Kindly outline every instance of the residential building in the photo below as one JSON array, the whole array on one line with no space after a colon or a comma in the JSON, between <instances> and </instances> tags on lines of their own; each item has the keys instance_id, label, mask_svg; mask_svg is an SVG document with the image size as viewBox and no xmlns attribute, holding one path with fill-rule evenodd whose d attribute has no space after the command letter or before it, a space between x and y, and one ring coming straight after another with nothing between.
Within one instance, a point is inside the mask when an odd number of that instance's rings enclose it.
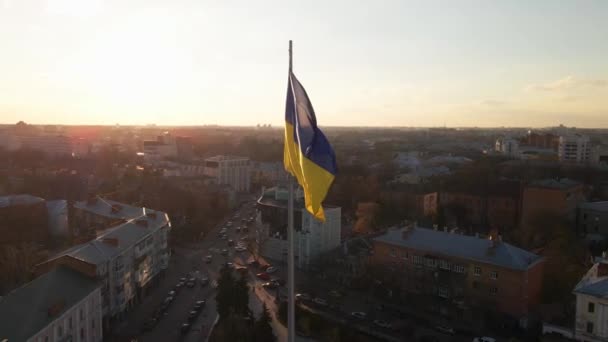
<instances>
[{"instance_id":1,"label":"residential building","mask_svg":"<svg viewBox=\"0 0 608 342\"><path fill-rule=\"evenodd\" d=\"M205 159L205 174L216 179L218 184L226 184L232 186L237 192L248 192L250 188L251 168L250 160L246 157L229 156L220 155Z\"/></svg>"},{"instance_id":2,"label":"residential building","mask_svg":"<svg viewBox=\"0 0 608 342\"><path fill-rule=\"evenodd\" d=\"M180 136L175 137L168 132L165 132L161 135L157 136L156 140L147 140L143 141L143 150L145 162L153 163L170 158L189 159L193 156L191 138Z\"/></svg>"},{"instance_id":3,"label":"residential building","mask_svg":"<svg viewBox=\"0 0 608 342\"><path fill-rule=\"evenodd\" d=\"M41 151L50 157L83 156L89 154L89 145L87 141L81 138L71 137L60 135L54 135L44 134L37 132L29 132L26 134L19 134L15 132L5 131L0 134L0 146L10 151L15 151L23 148Z\"/></svg>"},{"instance_id":4,"label":"residential building","mask_svg":"<svg viewBox=\"0 0 608 342\"><path fill-rule=\"evenodd\" d=\"M101 293L100 284L93 279L66 267L58 267L43 274L0 299L0 341L39 342L103 342L102 322Z\"/></svg>"},{"instance_id":5,"label":"residential building","mask_svg":"<svg viewBox=\"0 0 608 342\"><path fill-rule=\"evenodd\" d=\"M296 266L300 268L307 268L318 257L340 246L341 222L341 208L324 204L325 222L318 221L305 209L303 192L299 188L294 195L294 247ZM257 202L258 216L256 222L258 229L257 241L263 241L261 250L263 255L273 260L285 260L287 253L287 189L280 187L275 187L263 191L262 195Z\"/></svg>"},{"instance_id":6,"label":"residential building","mask_svg":"<svg viewBox=\"0 0 608 342\"><path fill-rule=\"evenodd\" d=\"M590 137L578 134L563 136L559 136L558 157L560 162L576 163L580 164L589 163L591 160L591 147L589 138Z\"/></svg>"},{"instance_id":7,"label":"residential building","mask_svg":"<svg viewBox=\"0 0 608 342\"><path fill-rule=\"evenodd\" d=\"M522 201L522 210L521 219L524 226L528 224L540 215L550 214L559 216L567 219L574 220L578 204L584 201L584 188L581 183L565 178L560 179L546 179L533 182L525 186L523 190Z\"/></svg>"},{"instance_id":8,"label":"residential building","mask_svg":"<svg viewBox=\"0 0 608 342\"><path fill-rule=\"evenodd\" d=\"M48 214L45 200L39 197L26 194L0 196L0 245L5 244L16 245L22 243L44 243L48 242L49 233L48 220Z\"/></svg>"},{"instance_id":9,"label":"residential building","mask_svg":"<svg viewBox=\"0 0 608 342\"><path fill-rule=\"evenodd\" d=\"M273 184L284 182L288 179L288 174L285 170L284 166L282 162L257 162L253 161L251 171L251 178L253 182L260 184L263 182L267 182Z\"/></svg>"},{"instance_id":10,"label":"residential building","mask_svg":"<svg viewBox=\"0 0 608 342\"><path fill-rule=\"evenodd\" d=\"M49 231L51 236L60 237L69 237L70 235L69 225L68 218L68 204L66 200L53 200L49 201L46 201L47 210L48 214L48 223Z\"/></svg>"},{"instance_id":11,"label":"residential building","mask_svg":"<svg viewBox=\"0 0 608 342\"><path fill-rule=\"evenodd\" d=\"M434 167L417 167L410 172L397 175L392 182L394 184L419 184L427 182L431 177L446 175L450 174L450 169L445 166L436 166Z\"/></svg>"},{"instance_id":12,"label":"residential building","mask_svg":"<svg viewBox=\"0 0 608 342\"><path fill-rule=\"evenodd\" d=\"M495 147L495 151L506 156L513 158L519 158L519 141L515 139L511 138L500 138L496 140Z\"/></svg>"},{"instance_id":13,"label":"residential building","mask_svg":"<svg viewBox=\"0 0 608 342\"><path fill-rule=\"evenodd\" d=\"M608 146L602 145L597 145L599 146L594 146L591 153L591 162L595 165L606 167L608 167Z\"/></svg>"},{"instance_id":14,"label":"residential building","mask_svg":"<svg viewBox=\"0 0 608 342\"><path fill-rule=\"evenodd\" d=\"M71 247L37 266L36 271L40 274L59 265L65 265L91 277L96 277L101 283L102 307L105 327L114 319L122 316L124 312L140 301L147 293L151 285L158 281L158 275L168 267L170 254L167 242L171 224L166 213L145 208L139 208L101 198L92 198L87 201L76 203L74 207L80 209L80 222L90 222L97 230L97 237L90 241ZM109 223L117 225L107 227Z\"/></svg>"},{"instance_id":15,"label":"residential building","mask_svg":"<svg viewBox=\"0 0 608 342\"><path fill-rule=\"evenodd\" d=\"M427 308L443 316L474 319L475 313L490 311L495 311L516 318L524 317L533 312L539 304L544 258L504 242L496 235L492 240L414 226L410 226L403 229L390 230L386 233L373 239L372 267L381 271L383 275L382 281L399 294L395 301L403 300L414 306Z\"/></svg>"},{"instance_id":16,"label":"residential building","mask_svg":"<svg viewBox=\"0 0 608 342\"><path fill-rule=\"evenodd\" d=\"M577 232L580 236L584 236L592 240L604 240L608 235L608 201L602 201L598 202L583 202L578 205L576 213L576 224Z\"/></svg>"},{"instance_id":17,"label":"residential building","mask_svg":"<svg viewBox=\"0 0 608 342\"><path fill-rule=\"evenodd\" d=\"M574 336L575 340L593 342L608 341L608 320L605 319L608 315L608 261L604 256L599 258L574 288L573 292L576 297Z\"/></svg>"},{"instance_id":18,"label":"residential building","mask_svg":"<svg viewBox=\"0 0 608 342\"><path fill-rule=\"evenodd\" d=\"M528 131L528 133L521 141L521 145L523 145L531 147L535 147L545 149L550 149L556 151L558 150L559 140L559 136L555 135L551 133L539 133L532 131Z\"/></svg>"}]
</instances>

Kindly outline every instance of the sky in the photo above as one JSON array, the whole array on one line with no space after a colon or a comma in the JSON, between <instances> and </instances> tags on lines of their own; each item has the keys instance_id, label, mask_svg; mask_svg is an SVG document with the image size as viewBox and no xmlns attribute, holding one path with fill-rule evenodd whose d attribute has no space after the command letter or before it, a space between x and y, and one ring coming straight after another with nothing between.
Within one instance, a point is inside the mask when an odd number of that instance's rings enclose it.
<instances>
[{"instance_id":1,"label":"sky","mask_svg":"<svg viewBox=\"0 0 608 342\"><path fill-rule=\"evenodd\" d=\"M562 124L579 127L608 127L608 1L514 0L503 1L313 0L301 1L271 0L0 0L0 123L69 124L247 125L283 123L288 67L288 40L294 40L294 73L307 89L321 126L517 126L532 127Z\"/></svg>"}]
</instances>

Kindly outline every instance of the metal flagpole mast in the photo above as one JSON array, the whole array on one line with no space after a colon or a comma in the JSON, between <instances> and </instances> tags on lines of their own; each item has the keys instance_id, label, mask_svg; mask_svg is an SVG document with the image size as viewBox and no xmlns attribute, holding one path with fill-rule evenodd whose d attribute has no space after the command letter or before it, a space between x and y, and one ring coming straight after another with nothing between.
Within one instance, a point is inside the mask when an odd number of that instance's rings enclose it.
<instances>
[{"instance_id":1,"label":"metal flagpole mast","mask_svg":"<svg viewBox=\"0 0 608 342\"><path fill-rule=\"evenodd\" d=\"M295 309L294 290L295 288L294 273L294 200L293 177L290 176L288 183L288 228L287 226L288 234L288 309L287 307L288 315L288 342L295 342ZM290 39L289 44L289 76L291 79L292 67L292 42Z\"/></svg>"}]
</instances>

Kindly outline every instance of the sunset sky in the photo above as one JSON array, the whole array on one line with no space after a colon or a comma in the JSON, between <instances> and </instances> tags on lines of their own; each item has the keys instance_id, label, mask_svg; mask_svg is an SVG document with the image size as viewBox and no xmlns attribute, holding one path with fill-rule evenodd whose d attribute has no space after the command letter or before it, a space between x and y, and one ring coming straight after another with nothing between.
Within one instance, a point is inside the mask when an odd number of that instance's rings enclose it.
<instances>
[{"instance_id":1,"label":"sunset sky","mask_svg":"<svg viewBox=\"0 0 608 342\"><path fill-rule=\"evenodd\" d=\"M294 71L309 93L321 125L345 126L544 126L562 124L580 127L608 127L608 1L516 1L422 1L390 0L374 1L310 0L306 1L264 0L0 0L0 123L16 123L90 124L253 125L257 123L282 124L287 81L288 39L294 39Z\"/></svg>"}]
</instances>

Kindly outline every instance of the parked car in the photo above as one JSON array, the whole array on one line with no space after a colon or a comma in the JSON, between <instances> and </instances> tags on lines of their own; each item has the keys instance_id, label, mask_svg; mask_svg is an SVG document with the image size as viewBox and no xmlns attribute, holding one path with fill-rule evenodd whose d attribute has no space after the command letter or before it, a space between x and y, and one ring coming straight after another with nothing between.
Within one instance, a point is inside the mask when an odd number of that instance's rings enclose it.
<instances>
[{"instance_id":1,"label":"parked car","mask_svg":"<svg viewBox=\"0 0 608 342\"><path fill-rule=\"evenodd\" d=\"M435 330L442 333L450 335L454 335L454 329L450 327L441 325L437 325L439 326L435 326Z\"/></svg>"},{"instance_id":2,"label":"parked car","mask_svg":"<svg viewBox=\"0 0 608 342\"><path fill-rule=\"evenodd\" d=\"M276 272L277 270L277 268L270 266L271 267L267 267L265 271L265 272L270 274Z\"/></svg>"},{"instance_id":3,"label":"parked car","mask_svg":"<svg viewBox=\"0 0 608 342\"><path fill-rule=\"evenodd\" d=\"M200 311L192 310L189 314L187 320L191 323L195 321L198 316L199 312Z\"/></svg>"},{"instance_id":4,"label":"parked car","mask_svg":"<svg viewBox=\"0 0 608 342\"><path fill-rule=\"evenodd\" d=\"M491 337L475 337L473 340L473 342L496 342L496 339Z\"/></svg>"},{"instance_id":5,"label":"parked car","mask_svg":"<svg viewBox=\"0 0 608 342\"><path fill-rule=\"evenodd\" d=\"M186 286L189 288L193 288L195 285L195 279L193 278L191 279L186 282Z\"/></svg>"},{"instance_id":6,"label":"parked car","mask_svg":"<svg viewBox=\"0 0 608 342\"><path fill-rule=\"evenodd\" d=\"M187 278L183 277L179 279L180 282L184 282L184 284L187 280Z\"/></svg>"},{"instance_id":7,"label":"parked car","mask_svg":"<svg viewBox=\"0 0 608 342\"><path fill-rule=\"evenodd\" d=\"M276 283L272 282L266 282L262 284L262 287L270 289L274 289L278 287L278 285Z\"/></svg>"},{"instance_id":8,"label":"parked car","mask_svg":"<svg viewBox=\"0 0 608 342\"><path fill-rule=\"evenodd\" d=\"M322 298L316 297L313 301L314 303L320 306L327 306L328 304L326 300Z\"/></svg>"},{"instance_id":9,"label":"parked car","mask_svg":"<svg viewBox=\"0 0 608 342\"><path fill-rule=\"evenodd\" d=\"M204 307L206 303L204 300L199 300L201 301L197 301L194 306L193 309L197 311L201 311Z\"/></svg>"},{"instance_id":10,"label":"parked car","mask_svg":"<svg viewBox=\"0 0 608 342\"><path fill-rule=\"evenodd\" d=\"M168 296L171 297L175 297L176 295L176 291L172 290L168 292Z\"/></svg>"},{"instance_id":11,"label":"parked car","mask_svg":"<svg viewBox=\"0 0 608 342\"><path fill-rule=\"evenodd\" d=\"M351 315L352 317L363 320L363 318L364 320L367 316L365 312L352 312Z\"/></svg>"},{"instance_id":12,"label":"parked car","mask_svg":"<svg viewBox=\"0 0 608 342\"><path fill-rule=\"evenodd\" d=\"M221 252L221 254L225 256L229 254L229 253L228 249L222 249Z\"/></svg>"},{"instance_id":13,"label":"parked car","mask_svg":"<svg viewBox=\"0 0 608 342\"><path fill-rule=\"evenodd\" d=\"M243 252L246 251L246 248L242 246L237 246L236 248L235 246L235 251L239 252Z\"/></svg>"},{"instance_id":14,"label":"parked car","mask_svg":"<svg viewBox=\"0 0 608 342\"><path fill-rule=\"evenodd\" d=\"M212 262L213 256L211 255L207 255L207 257L206 255L204 259L205 263L207 263L208 264Z\"/></svg>"},{"instance_id":15,"label":"parked car","mask_svg":"<svg viewBox=\"0 0 608 342\"><path fill-rule=\"evenodd\" d=\"M227 243L228 243L228 246L233 246L234 245L234 241L231 239L229 239Z\"/></svg>"},{"instance_id":16,"label":"parked car","mask_svg":"<svg viewBox=\"0 0 608 342\"><path fill-rule=\"evenodd\" d=\"M190 323L183 323L180 328L180 333L184 335L189 331L191 327Z\"/></svg>"},{"instance_id":17,"label":"parked car","mask_svg":"<svg viewBox=\"0 0 608 342\"><path fill-rule=\"evenodd\" d=\"M385 321L381 320L374 320L373 322L376 326L387 329L392 329L392 325L389 323Z\"/></svg>"},{"instance_id":18,"label":"parked car","mask_svg":"<svg viewBox=\"0 0 608 342\"><path fill-rule=\"evenodd\" d=\"M201 277L203 278L200 278L200 283L202 287L203 285L203 287L209 284L209 278L205 277Z\"/></svg>"},{"instance_id":19,"label":"parked car","mask_svg":"<svg viewBox=\"0 0 608 342\"><path fill-rule=\"evenodd\" d=\"M295 295L295 299L297 300L304 301L309 301L311 300L311 296L309 294L305 293L299 293Z\"/></svg>"},{"instance_id":20,"label":"parked car","mask_svg":"<svg viewBox=\"0 0 608 342\"><path fill-rule=\"evenodd\" d=\"M263 272L256 274L256 278L257 277L260 279L268 281L270 278L270 277L267 273Z\"/></svg>"},{"instance_id":21,"label":"parked car","mask_svg":"<svg viewBox=\"0 0 608 342\"><path fill-rule=\"evenodd\" d=\"M284 286L286 283L287 282L283 279L279 278L277 278L276 277L271 279L271 282L275 282L276 283L280 286Z\"/></svg>"}]
</instances>

